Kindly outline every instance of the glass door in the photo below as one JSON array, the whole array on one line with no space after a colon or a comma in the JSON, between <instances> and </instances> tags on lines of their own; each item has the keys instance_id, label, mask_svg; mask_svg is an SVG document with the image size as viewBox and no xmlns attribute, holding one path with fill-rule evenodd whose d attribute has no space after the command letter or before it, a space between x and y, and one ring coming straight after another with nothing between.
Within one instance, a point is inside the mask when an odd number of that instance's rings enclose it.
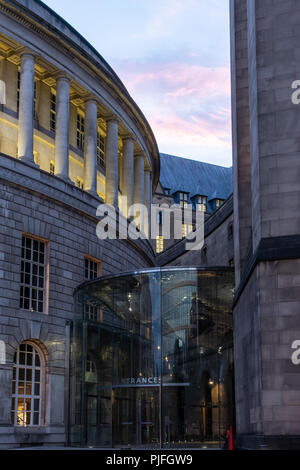
<instances>
[{"instance_id":1,"label":"glass door","mask_svg":"<svg viewBox=\"0 0 300 470\"><path fill-rule=\"evenodd\" d=\"M159 403L159 387L119 387L113 389L112 411L113 445L130 446L135 446L139 447L150 446L154 447L159 446L160 440L160 427L159 418L160 414Z\"/></svg>"}]
</instances>

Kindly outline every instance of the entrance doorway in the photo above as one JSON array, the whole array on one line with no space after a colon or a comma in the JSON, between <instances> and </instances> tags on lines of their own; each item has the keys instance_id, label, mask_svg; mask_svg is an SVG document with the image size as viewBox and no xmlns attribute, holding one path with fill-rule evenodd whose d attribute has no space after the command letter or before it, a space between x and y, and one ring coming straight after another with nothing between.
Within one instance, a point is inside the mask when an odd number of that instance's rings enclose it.
<instances>
[{"instance_id":1,"label":"entrance doorway","mask_svg":"<svg viewBox=\"0 0 300 470\"><path fill-rule=\"evenodd\" d=\"M119 445L126 446L130 445L139 446L159 446L160 442L160 427L159 418L160 414L159 405L159 387L155 386L141 387L127 387L125 386L112 389L112 435L113 445Z\"/></svg>"}]
</instances>

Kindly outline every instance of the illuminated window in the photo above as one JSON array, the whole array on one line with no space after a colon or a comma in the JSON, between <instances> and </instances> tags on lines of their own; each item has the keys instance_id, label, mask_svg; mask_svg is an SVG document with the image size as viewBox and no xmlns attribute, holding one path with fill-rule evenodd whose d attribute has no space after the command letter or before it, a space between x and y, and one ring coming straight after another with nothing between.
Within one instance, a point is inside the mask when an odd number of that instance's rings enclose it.
<instances>
[{"instance_id":1,"label":"illuminated window","mask_svg":"<svg viewBox=\"0 0 300 470\"><path fill-rule=\"evenodd\" d=\"M21 273L20 296L20 308L32 311L43 312L45 308L45 300L46 261L46 243L28 236L22 236L22 243Z\"/></svg>"},{"instance_id":2,"label":"illuminated window","mask_svg":"<svg viewBox=\"0 0 300 470\"><path fill-rule=\"evenodd\" d=\"M51 91L50 98L50 130L54 132L55 132L56 122L56 95L52 92Z\"/></svg>"},{"instance_id":3,"label":"illuminated window","mask_svg":"<svg viewBox=\"0 0 300 470\"><path fill-rule=\"evenodd\" d=\"M83 179L81 177L77 177L76 182L76 186L81 189L83 189Z\"/></svg>"},{"instance_id":4,"label":"illuminated window","mask_svg":"<svg viewBox=\"0 0 300 470\"><path fill-rule=\"evenodd\" d=\"M193 231L193 225L189 224L182 224L182 237L186 237L188 234L189 233Z\"/></svg>"},{"instance_id":5,"label":"illuminated window","mask_svg":"<svg viewBox=\"0 0 300 470\"><path fill-rule=\"evenodd\" d=\"M84 118L81 114L77 114L77 148L80 148L78 149L83 150L84 146Z\"/></svg>"},{"instance_id":6,"label":"illuminated window","mask_svg":"<svg viewBox=\"0 0 300 470\"><path fill-rule=\"evenodd\" d=\"M223 204L224 200L220 199L216 199L216 209L217 209Z\"/></svg>"},{"instance_id":7,"label":"illuminated window","mask_svg":"<svg viewBox=\"0 0 300 470\"><path fill-rule=\"evenodd\" d=\"M96 278L100 275L101 267L101 262L99 261L94 260L87 257L85 257L85 280L92 280Z\"/></svg>"},{"instance_id":8,"label":"illuminated window","mask_svg":"<svg viewBox=\"0 0 300 470\"><path fill-rule=\"evenodd\" d=\"M199 211L206 212L207 208L207 197L205 196L198 196L197 201L197 210Z\"/></svg>"},{"instance_id":9,"label":"illuminated window","mask_svg":"<svg viewBox=\"0 0 300 470\"><path fill-rule=\"evenodd\" d=\"M103 136L98 132L97 135L97 164L103 168L105 168L105 140Z\"/></svg>"},{"instance_id":10,"label":"illuminated window","mask_svg":"<svg viewBox=\"0 0 300 470\"><path fill-rule=\"evenodd\" d=\"M37 115L36 112L37 95L37 80L34 79L34 93L33 110L33 116L35 119Z\"/></svg>"},{"instance_id":11,"label":"illuminated window","mask_svg":"<svg viewBox=\"0 0 300 470\"><path fill-rule=\"evenodd\" d=\"M41 423L42 379L43 374L41 357L38 351L32 344L26 342L21 344L15 354L13 370L12 391L11 414L11 421L13 425L24 426L39 426Z\"/></svg>"},{"instance_id":12,"label":"illuminated window","mask_svg":"<svg viewBox=\"0 0 300 470\"><path fill-rule=\"evenodd\" d=\"M163 251L164 247L164 240L163 236L159 235L157 236L156 237L156 253L159 253Z\"/></svg>"},{"instance_id":13,"label":"illuminated window","mask_svg":"<svg viewBox=\"0 0 300 470\"><path fill-rule=\"evenodd\" d=\"M179 203L180 207L185 208L188 206L188 193L180 192L179 193Z\"/></svg>"},{"instance_id":14,"label":"illuminated window","mask_svg":"<svg viewBox=\"0 0 300 470\"><path fill-rule=\"evenodd\" d=\"M18 70L17 75L17 113L19 113L19 109L20 93L20 70Z\"/></svg>"},{"instance_id":15,"label":"illuminated window","mask_svg":"<svg viewBox=\"0 0 300 470\"><path fill-rule=\"evenodd\" d=\"M50 161L50 169L49 167L50 174L54 175L55 171L55 165L53 161Z\"/></svg>"}]
</instances>

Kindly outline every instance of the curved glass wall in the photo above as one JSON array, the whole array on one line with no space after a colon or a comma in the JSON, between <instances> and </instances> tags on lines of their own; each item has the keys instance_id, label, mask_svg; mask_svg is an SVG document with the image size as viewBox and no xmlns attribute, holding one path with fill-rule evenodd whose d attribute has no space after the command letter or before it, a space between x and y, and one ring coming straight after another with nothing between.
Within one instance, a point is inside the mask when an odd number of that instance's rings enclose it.
<instances>
[{"instance_id":1,"label":"curved glass wall","mask_svg":"<svg viewBox=\"0 0 300 470\"><path fill-rule=\"evenodd\" d=\"M218 445L225 439L226 431L233 422L233 373L232 328L233 273L232 269L161 268L112 277L101 278L81 285L75 293L76 312L73 327L72 352L70 441L71 445L109 447L135 446L168 447Z\"/></svg>"}]
</instances>

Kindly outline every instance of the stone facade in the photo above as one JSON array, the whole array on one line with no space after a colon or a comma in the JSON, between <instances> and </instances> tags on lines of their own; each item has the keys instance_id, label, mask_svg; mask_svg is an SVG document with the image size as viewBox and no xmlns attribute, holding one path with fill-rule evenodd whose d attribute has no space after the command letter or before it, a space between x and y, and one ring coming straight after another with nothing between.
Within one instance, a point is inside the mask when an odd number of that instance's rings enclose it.
<instances>
[{"instance_id":1,"label":"stone facade","mask_svg":"<svg viewBox=\"0 0 300 470\"><path fill-rule=\"evenodd\" d=\"M73 302L74 289L86 279L86 259L95 264L93 276L115 274L155 266L155 258L151 244L146 240L99 240L96 230L99 219L96 214L97 208L105 201L112 202L123 217L123 223L128 224L126 208L122 207L121 197L132 191L135 184L144 189L145 178L147 191L146 203L150 205L153 191L157 184L159 172L159 154L151 128L119 79L102 57L62 19L40 2L35 0L14 2L0 0L0 78L6 85L5 102L0 104L0 379L0 448L50 443L63 445L67 442L69 413L69 368L70 338L74 311ZM45 244L46 258L43 274L43 308L20 308L20 297L22 254L22 239L25 236ZM26 344L37 351L41 359L41 390L39 395L26 375L27 387L19 374L17 404L13 404L13 390L19 346ZM125 154L126 164L133 170L126 173L127 185L123 184L123 159L124 143L129 140L131 144ZM140 162L138 176L142 181L134 180L134 157L137 153ZM36 399L41 401L38 426L33 420ZM103 150L106 160L102 166L98 163L99 150ZM20 398L22 386L32 400ZM29 420L25 426L17 425L16 420ZM30 273L32 284L35 272L32 266ZM99 136L103 137L103 142L99 144ZM52 119L57 121L54 129Z\"/></svg>"},{"instance_id":2,"label":"stone facade","mask_svg":"<svg viewBox=\"0 0 300 470\"><path fill-rule=\"evenodd\" d=\"M231 17L233 101L234 213L236 284L237 289L234 307L234 327L237 441L240 448L300 448L299 366L292 363L292 342L299 339L300 329L299 311L300 307L299 272L300 200L299 109L292 102L292 83L299 78L298 54L300 11L299 3L275 0L260 1L232 0L231 5Z\"/></svg>"},{"instance_id":3,"label":"stone facade","mask_svg":"<svg viewBox=\"0 0 300 470\"><path fill-rule=\"evenodd\" d=\"M5 344L5 361L0 366L0 394L1 422L0 445L10 446L21 445L28 443L65 443L68 420L68 399L70 328L73 315L73 292L76 286L85 280L84 259L88 256L100 262L103 275L119 273L154 265L153 251L148 241L140 242L135 245L125 240L98 240L96 233L98 200L80 189L49 174L20 161L2 155L0 163L1 214L0 238L1 242L0 301L0 338ZM46 385L44 396L45 409L42 418L44 426L32 428L14 428L10 424L12 369L15 350L24 340L30 340L40 346L45 357ZM49 284L48 304L45 313L33 312L19 308L21 252L22 233L46 240L48 247Z\"/></svg>"}]
</instances>

